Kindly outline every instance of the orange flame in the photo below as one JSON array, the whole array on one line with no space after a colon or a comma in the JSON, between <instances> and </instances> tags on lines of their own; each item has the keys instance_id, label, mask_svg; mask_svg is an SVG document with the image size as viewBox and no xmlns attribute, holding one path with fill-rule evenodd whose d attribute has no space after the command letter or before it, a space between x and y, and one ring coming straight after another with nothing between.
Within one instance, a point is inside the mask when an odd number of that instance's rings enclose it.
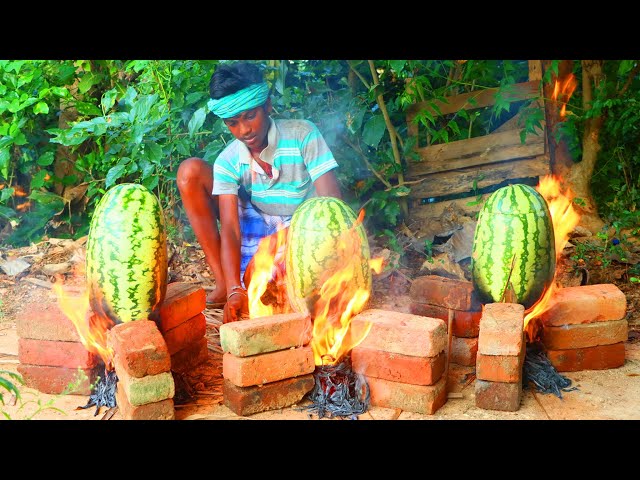
<instances>
[{"instance_id":1,"label":"orange flame","mask_svg":"<svg viewBox=\"0 0 640 480\"><path fill-rule=\"evenodd\" d=\"M259 244L253 259L254 264L250 282L247 289L249 312L250 319L259 317L292 312L286 297L284 255L288 228L281 228L276 234L262 239ZM264 304L265 292L271 297L268 303Z\"/></svg>"},{"instance_id":2,"label":"orange flame","mask_svg":"<svg viewBox=\"0 0 640 480\"><path fill-rule=\"evenodd\" d=\"M20 211L27 210L31 205L31 201L27 201L27 202L20 204L15 207L15 209Z\"/></svg>"},{"instance_id":3,"label":"orange flame","mask_svg":"<svg viewBox=\"0 0 640 480\"><path fill-rule=\"evenodd\" d=\"M557 101L561 104L560 113L560 119L564 118L566 115L566 107L569 100L577 87L577 80L573 74L569 74L562 82L555 80L554 89L551 99Z\"/></svg>"},{"instance_id":4,"label":"orange flame","mask_svg":"<svg viewBox=\"0 0 640 480\"><path fill-rule=\"evenodd\" d=\"M28 196L28 192L27 194L23 188L18 185L14 185L14 191L13 195L17 197L24 197Z\"/></svg>"},{"instance_id":5,"label":"orange flame","mask_svg":"<svg viewBox=\"0 0 640 480\"><path fill-rule=\"evenodd\" d=\"M326 272L328 276L322 284L315 306L312 345L316 365L331 365L336 363L348 352L360 343L366 336L370 329L370 324L362 331L354 332L350 327L352 318L363 310L370 296L370 292L366 289L358 287L351 281L361 267L361 240L357 228L362 222L364 218L364 209L362 209L356 221L351 228L341 234L337 243L336 255L340 258L339 267L335 272ZM376 273L380 273L382 266L382 258L369 259L369 267Z\"/></svg>"},{"instance_id":6,"label":"orange flame","mask_svg":"<svg viewBox=\"0 0 640 480\"><path fill-rule=\"evenodd\" d=\"M547 202L552 220L555 238L556 266L571 232L579 222L580 214L573 208L572 203L574 196L573 192L568 188L564 195L560 190L561 184L560 179L553 175L546 175L540 179L537 189ZM531 341L535 336L535 328L532 322L531 327L528 326L530 321L539 316L550 307L550 300L557 289L555 278L558 274L557 267L554 279L549 287L538 301L525 312L524 326Z\"/></svg>"},{"instance_id":7,"label":"orange flame","mask_svg":"<svg viewBox=\"0 0 640 480\"><path fill-rule=\"evenodd\" d=\"M93 313L90 308L89 295L89 289L85 290L80 296L72 296L67 294L64 289L63 283L60 276L57 276L52 288L57 297L58 303L61 310L73 323L80 337L81 341L87 350L92 353L97 354L101 357L107 369L113 369L114 352L107 344L106 334L109 329L113 326L113 322L106 317Z\"/></svg>"}]
</instances>

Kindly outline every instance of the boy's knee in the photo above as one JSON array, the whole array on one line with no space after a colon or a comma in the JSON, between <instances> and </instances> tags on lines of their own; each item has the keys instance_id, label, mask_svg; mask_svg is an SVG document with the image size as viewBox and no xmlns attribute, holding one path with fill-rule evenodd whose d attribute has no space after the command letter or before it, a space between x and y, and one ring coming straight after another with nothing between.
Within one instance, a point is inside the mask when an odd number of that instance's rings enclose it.
<instances>
[{"instance_id":1,"label":"boy's knee","mask_svg":"<svg viewBox=\"0 0 640 480\"><path fill-rule=\"evenodd\" d=\"M176 180L179 188L186 186L197 180L201 179L202 161L200 158L192 157L182 161L177 169Z\"/></svg>"}]
</instances>

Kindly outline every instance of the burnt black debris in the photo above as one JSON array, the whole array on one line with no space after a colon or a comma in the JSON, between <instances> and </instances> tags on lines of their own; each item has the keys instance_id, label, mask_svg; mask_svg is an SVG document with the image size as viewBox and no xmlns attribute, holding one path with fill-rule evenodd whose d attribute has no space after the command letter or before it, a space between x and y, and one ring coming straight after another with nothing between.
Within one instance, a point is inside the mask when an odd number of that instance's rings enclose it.
<instances>
[{"instance_id":1,"label":"burnt black debris","mask_svg":"<svg viewBox=\"0 0 640 480\"><path fill-rule=\"evenodd\" d=\"M539 342L535 342L527 345L523 368L523 388L528 388L533 384L537 391L546 394L552 393L562 400L562 392L569 392L579 389L576 387L570 387L572 382L569 378L559 374L544 352L543 348Z\"/></svg>"},{"instance_id":2,"label":"burnt black debris","mask_svg":"<svg viewBox=\"0 0 640 480\"><path fill-rule=\"evenodd\" d=\"M84 409L94 406L96 406L96 410L93 416L97 416L100 410L100 407L105 406L111 408L116 406L116 390L118 379L115 370L116 369L108 371L105 368L105 375L98 380L91 393L87 404L77 408Z\"/></svg>"},{"instance_id":3,"label":"burnt black debris","mask_svg":"<svg viewBox=\"0 0 640 480\"><path fill-rule=\"evenodd\" d=\"M309 394L312 404L300 409L317 414L319 418L346 417L356 420L358 415L368 411L370 396L369 387L364 376L352 371L350 357L346 356L341 362L334 365L325 365L316 367L314 374L315 382L314 388Z\"/></svg>"}]
</instances>

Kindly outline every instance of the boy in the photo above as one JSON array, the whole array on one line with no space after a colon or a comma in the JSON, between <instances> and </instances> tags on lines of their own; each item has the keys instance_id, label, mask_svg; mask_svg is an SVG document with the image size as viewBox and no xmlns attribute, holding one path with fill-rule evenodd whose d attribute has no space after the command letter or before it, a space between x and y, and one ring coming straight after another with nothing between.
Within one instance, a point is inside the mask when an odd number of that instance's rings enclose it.
<instances>
[{"instance_id":1,"label":"boy","mask_svg":"<svg viewBox=\"0 0 640 480\"><path fill-rule=\"evenodd\" d=\"M315 196L328 196L342 198L334 170L338 165L320 132L314 124L306 120L274 120L269 117L272 107L268 87L258 66L247 62L221 63L211 77L209 109L222 119L235 138L218 156L213 168L202 159L193 157L181 162L177 174L177 183L186 213L216 280L216 289L207 296L207 306L224 306L223 323L235 321L248 312L247 286L250 279L244 277L249 262L255 253L261 239L289 225L293 212L305 199ZM217 219L221 227L218 232Z\"/></svg>"}]
</instances>

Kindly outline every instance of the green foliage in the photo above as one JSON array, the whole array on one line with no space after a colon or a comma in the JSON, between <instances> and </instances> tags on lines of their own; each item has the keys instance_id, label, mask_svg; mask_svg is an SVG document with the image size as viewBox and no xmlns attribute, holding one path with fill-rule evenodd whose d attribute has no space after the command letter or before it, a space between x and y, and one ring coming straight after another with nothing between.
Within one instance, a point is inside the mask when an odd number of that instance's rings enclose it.
<instances>
[{"instance_id":1,"label":"green foliage","mask_svg":"<svg viewBox=\"0 0 640 480\"><path fill-rule=\"evenodd\" d=\"M20 419L29 420L33 419L47 409L66 415L64 411L54 405L56 400L77 390L88 378L84 371L79 367L73 381L68 384L60 394L53 396L45 401L41 397L40 393L26 392L23 396L16 386L9 384L12 388L6 388L14 394L19 405L16 411L22 415ZM4 387L3 382L2 374L7 374L21 384L24 384L22 377L14 373L0 370L0 387ZM8 412L0 410L0 413L7 419L12 419ZM99 380L99 376L94 383L89 386L92 390ZM2 395L0 391L0 401L2 401Z\"/></svg>"},{"instance_id":2,"label":"green foliage","mask_svg":"<svg viewBox=\"0 0 640 480\"><path fill-rule=\"evenodd\" d=\"M188 235L193 238L181 207L175 181L177 167L182 160L196 155L211 163L233 137L221 121L207 111L208 83L218 60L102 60L28 61L0 61L0 230L13 232L1 240L15 246L37 241L45 234L78 237L87 233L89 217L106 189L121 182L139 182L157 194L169 220L168 230L173 240ZM374 231L391 230L404 220L403 205L411 190L403 178L408 164L416 159L415 139L407 133L406 109L417 101L432 105L414 117L420 133L420 146L430 145L486 135L520 111L521 140L542 133L543 112L536 106L536 99L509 103L508 95L514 84L528 80L527 60L373 60L379 85L375 86L370 63L365 60L271 60L258 62L266 69L266 78L272 88L273 118L307 118L318 125L339 163L338 179L353 210L365 207L367 227ZM636 74L636 60L607 61L604 86L596 91L592 109L582 110L580 88L572 96L566 121L560 123L556 134L566 141L575 159L580 159L584 121L600 113L606 112L601 151L592 186L601 212L610 219L617 218L624 225L638 224L637 202L640 198L640 146L639 120L640 84ZM498 88L495 105L442 115L436 102L456 94L481 91L488 88ZM82 202L74 202L66 192L76 186L86 186ZM559 61L553 61L543 80L558 72ZM393 126L398 152L394 152L389 123ZM580 78L580 62L576 62L576 77ZM477 105L471 96L469 106Z\"/></svg>"}]
</instances>

